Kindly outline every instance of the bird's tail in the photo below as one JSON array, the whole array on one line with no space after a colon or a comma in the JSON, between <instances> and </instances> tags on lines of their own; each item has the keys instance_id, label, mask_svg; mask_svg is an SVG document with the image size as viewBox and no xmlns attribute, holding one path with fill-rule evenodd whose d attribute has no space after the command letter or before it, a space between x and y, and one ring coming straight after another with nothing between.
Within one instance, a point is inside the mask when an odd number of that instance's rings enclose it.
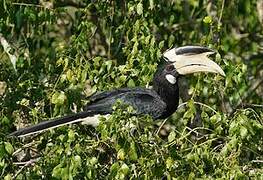
<instances>
[{"instance_id":1,"label":"bird's tail","mask_svg":"<svg viewBox=\"0 0 263 180\"><path fill-rule=\"evenodd\" d=\"M41 122L38 124L28 127L23 128L16 131L10 134L9 136L21 137L26 136L40 132L45 130L54 128L62 126L67 124L71 124L84 121L89 121L89 119L88 118L94 115L94 113L89 111L84 111L86 112L82 112L67 116L54 119L46 121ZM98 122L95 122L94 119L91 119L91 122L86 122L86 124L94 125L97 123L98 125Z\"/></svg>"}]
</instances>

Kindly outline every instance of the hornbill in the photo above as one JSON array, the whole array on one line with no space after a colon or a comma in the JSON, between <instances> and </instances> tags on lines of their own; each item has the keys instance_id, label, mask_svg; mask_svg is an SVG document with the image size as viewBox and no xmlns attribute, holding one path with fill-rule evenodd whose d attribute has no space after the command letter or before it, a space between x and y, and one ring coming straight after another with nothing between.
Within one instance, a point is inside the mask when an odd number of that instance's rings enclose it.
<instances>
[{"instance_id":1,"label":"hornbill","mask_svg":"<svg viewBox=\"0 0 263 180\"><path fill-rule=\"evenodd\" d=\"M153 119L164 119L168 117L176 111L179 101L178 76L198 72L209 72L218 73L225 77L224 71L214 62L207 57L211 54L215 52L209 48L198 46L185 46L183 47L170 49L163 54L163 58L167 61L164 65L157 69L153 79L153 88L149 89L137 87L135 88L123 88L96 94L90 97L90 101L86 106L83 112L81 112L71 115L50 120L41 122L38 124L20 129L10 134L12 136L17 136L21 137L64 125L79 122L84 122L87 124L95 126L98 125L98 116L111 114L113 110L112 107L119 98L124 103L133 107L136 115L145 114L151 115Z\"/></svg>"}]
</instances>

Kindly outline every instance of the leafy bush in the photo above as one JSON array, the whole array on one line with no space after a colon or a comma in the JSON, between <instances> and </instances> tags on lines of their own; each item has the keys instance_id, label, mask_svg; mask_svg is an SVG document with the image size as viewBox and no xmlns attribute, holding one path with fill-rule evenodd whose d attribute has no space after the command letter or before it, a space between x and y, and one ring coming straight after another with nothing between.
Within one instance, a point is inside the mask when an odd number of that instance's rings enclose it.
<instances>
[{"instance_id":1,"label":"leafy bush","mask_svg":"<svg viewBox=\"0 0 263 180\"><path fill-rule=\"evenodd\" d=\"M149 179L193 179L197 178L208 179L220 178L225 179L263 179L263 120L262 102L263 98L262 77L262 8L257 0L233 2L222 0L216 2L204 0L200 1L158 1L154 0L144 1L77 1L72 0L44 1L4 1L0 3L0 50L1 54L0 63L0 179L118 179L136 178ZM191 44L207 46L219 52L213 59L223 67L227 77L210 74L199 74L180 79L182 88L181 93L182 100L187 102L181 105L173 116L167 120L165 125L160 122L153 122L150 116L133 117L131 107L121 108L116 104L115 111L108 120L102 118L98 128L73 125L59 128L38 135L20 139L9 138L6 136L17 128L37 123L45 119L81 111L93 93L121 87L151 86L151 81L158 64L162 63L161 55L167 48Z\"/></svg>"}]
</instances>

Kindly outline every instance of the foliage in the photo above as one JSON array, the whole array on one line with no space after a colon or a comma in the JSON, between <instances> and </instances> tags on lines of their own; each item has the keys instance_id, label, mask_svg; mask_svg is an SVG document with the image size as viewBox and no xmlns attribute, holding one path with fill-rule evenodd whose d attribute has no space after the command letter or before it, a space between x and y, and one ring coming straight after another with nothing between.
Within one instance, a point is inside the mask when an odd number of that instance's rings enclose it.
<instances>
[{"instance_id":1,"label":"foliage","mask_svg":"<svg viewBox=\"0 0 263 180\"><path fill-rule=\"evenodd\" d=\"M115 1L102 0L98 1L76 1L72 0L56 1L29 1L25 0L7 1L0 2L0 53L0 170L0 179L106 179L122 179L131 178L156 179L165 178L192 179L196 178L209 179L219 178L226 179L263 179L263 116L262 105L263 99L262 74L262 26L256 0L235 2L222 0L216 1L203 0L199 1L159 1L155 0ZM158 64L162 63L161 53L171 47L191 44L207 46L219 52L213 59L223 67L226 77L210 74L198 74L187 78L189 93L183 88L182 95L186 93L191 96L166 123L166 130L147 116L137 117L133 116L131 107L121 108L116 104L115 111L109 120L103 119L97 129L81 126L62 127L33 137L18 139L9 138L6 136L17 128L36 123L51 117L60 116L81 110L93 93L120 87L149 86ZM202 122L194 125L199 114Z\"/></svg>"}]
</instances>

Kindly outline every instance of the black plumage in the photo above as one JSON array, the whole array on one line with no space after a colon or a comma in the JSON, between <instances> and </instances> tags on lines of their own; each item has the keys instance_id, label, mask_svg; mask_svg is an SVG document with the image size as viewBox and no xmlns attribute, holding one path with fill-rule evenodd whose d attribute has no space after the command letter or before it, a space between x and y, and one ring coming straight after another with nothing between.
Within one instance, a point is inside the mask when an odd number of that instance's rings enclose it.
<instances>
[{"instance_id":1,"label":"black plumage","mask_svg":"<svg viewBox=\"0 0 263 180\"><path fill-rule=\"evenodd\" d=\"M198 70L193 70L193 72L205 71L222 73L222 68L218 69L218 65L214 67L214 64L211 65L205 53L209 53L213 50L198 46L188 46L180 48L169 50L167 57L163 56L168 60L163 66L159 67L154 76L153 81L153 89L148 89L139 87L133 88L124 88L100 93L90 97L90 103L87 104L83 112L77 113L72 115L54 119L53 120L45 121L35 125L21 129L10 134L12 136L23 136L39 132L43 130L52 128L67 124L85 121L91 122L87 124L92 124L91 116L111 114L113 110L112 108L116 101L120 100L124 103L133 107L135 111L135 115L146 114L150 115L154 119L163 119L168 117L175 112L178 106L179 99L178 76L189 73L189 66L194 65L194 68L202 68ZM191 60L188 64L185 64L180 56L179 60L176 55L184 55L191 56ZM212 70L207 70L207 66L211 66ZM196 63L190 62L195 61L195 54L197 58ZM171 56L172 62L168 61ZM201 62L203 57L205 62ZM202 66L199 66L200 62Z\"/></svg>"},{"instance_id":2,"label":"black plumage","mask_svg":"<svg viewBox=\"0 0 263 180\"><path fill-rule=\"evenodd\" d=\"M120 100L124 103L130 105L135 109L136 115L145 114L151 115L155 119L166 118L172 114L176 109L178 105L179 98L178 83L173 84L169 83L165 78L165 74L172 74L177 75L176 71L172 64L167 64L161 68L157 71L154 77L153 84L153 89L139 88L125 88L102 93L95 95L90 98L91 103L87 105L85 111L95 112L99 114L108 114L112 113L112 107L116 102L116 100Z\"/></svg>"},{"instance_id":3,"label":"black plumage","mask_svg":"<svg viewBox=\"0 0 263 180\"><path fill-rule=\"evenodd\" d=\"M146 114L150 115L154 119L161 119L169 117L176 109L178 105L179 98L179 94L178 87L177 83L172 84L165 80L165 74L170 73L176 74L176 71L173 66L168 64L168 65L161 67L157 72L154 77L153 85L153 89L139 88L125 88L109 91L104 92L94 95L90 97L90 103L85 106L84 112L82 112L48 121L45 121L27 128L21 129L10 134L12 136L22 136L29 133L42 131L44 129L53 128L58 126L76 122L80 119L98 114L102 115L111 114L113 110L112 108L118 99L119 100L124 103L133 107L135 111L135 115Z\"/></svg>"}]
</instances>

